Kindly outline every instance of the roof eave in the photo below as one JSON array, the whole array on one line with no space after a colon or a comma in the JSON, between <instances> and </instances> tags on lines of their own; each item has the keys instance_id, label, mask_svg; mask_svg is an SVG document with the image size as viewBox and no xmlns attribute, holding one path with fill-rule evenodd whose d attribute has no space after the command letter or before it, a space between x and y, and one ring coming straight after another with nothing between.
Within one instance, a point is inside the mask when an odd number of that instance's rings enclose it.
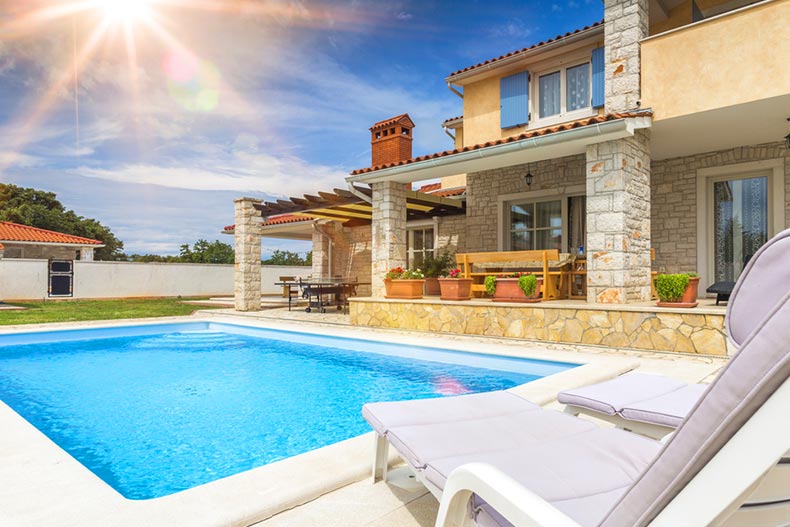
<instances>
[{"instance_id":1,"label":"roof eave","mask_svg":"<svg viewBox=\"0 0 790 527\"><path fill-rule=\"evenodd\" d=\"M54 246L76 248L88 247L93 248L102 248L106 246L105 244L74 243L66 242L49 242L29 241L7 240L0 240L0 243L6 246L13 245L31 245Z\"/></svg>"},{"instance_id":2,"label":"roof eave","mask_svg":"<svg viewBox=\"0 0 790 527\"><path fill-rule=\"evenodd\" d=\"M450 75L445 78L445 82L457 85L463 85L467 83L475 77L488 73L492 70L506 67L530 57L572 44L592 37L604 33L604 24L600 24L589 28L537 47L514 53L513 55L492 61L487 64L483 64L466 71Z\"/></svg>"},{"instance_id":3,"label":"roof eave","mask_svg":"<svg viewBox=\"0 0 790 527\"><path fill-rule=\"evenodd\" d=\"M650 128L652 120L650 116L643 116L622 118L572 129L468 151L359 174L347 176L346 181L353 183L372 183L388 181L407 183L421 181L464 173L470 173L583 153L588 145L634 136L635 129Z\"/></svg>"}]
</instances>

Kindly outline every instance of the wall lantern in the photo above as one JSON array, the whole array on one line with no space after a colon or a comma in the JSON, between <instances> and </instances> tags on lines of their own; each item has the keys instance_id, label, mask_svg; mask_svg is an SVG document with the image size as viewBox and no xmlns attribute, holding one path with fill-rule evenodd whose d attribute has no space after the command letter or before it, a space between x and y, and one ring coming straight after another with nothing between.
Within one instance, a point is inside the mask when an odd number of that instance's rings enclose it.
<instances>
[{"instance_id":1,"label":"wall lantern","mask_svg":"<svg viewBox=\"0 0 790 527\"><path fill-rule=\"evenodd\" d=\"M530 170L528 165L527 169L528 167L527 173L524 177L527 186L530 187L533 181L533 177L534 177Z\"/></svg>"}]
</instances>

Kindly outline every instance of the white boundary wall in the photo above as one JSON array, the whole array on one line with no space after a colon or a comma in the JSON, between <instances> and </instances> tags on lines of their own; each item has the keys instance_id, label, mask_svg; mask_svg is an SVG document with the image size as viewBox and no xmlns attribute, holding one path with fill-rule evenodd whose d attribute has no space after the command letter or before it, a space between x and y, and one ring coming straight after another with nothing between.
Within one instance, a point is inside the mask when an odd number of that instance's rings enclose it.
<instances>
[{"instance_id":1,"label":"white boundary wall","mask_svg":"<svg viewBox=\"0 0 790 527\"><path fill-rule=\"evenodd\" d=\"M84 261L74 261L73 298L171 297L182 296L232 296L234 287L234 265ZM0 300L30 300L47 298L48 260L16 259L0 259ZM292 266L262 266L262 293L279 293L281 288L274 285L281 276L308 277L312 267Z\"/></svg>"}]
</instances>

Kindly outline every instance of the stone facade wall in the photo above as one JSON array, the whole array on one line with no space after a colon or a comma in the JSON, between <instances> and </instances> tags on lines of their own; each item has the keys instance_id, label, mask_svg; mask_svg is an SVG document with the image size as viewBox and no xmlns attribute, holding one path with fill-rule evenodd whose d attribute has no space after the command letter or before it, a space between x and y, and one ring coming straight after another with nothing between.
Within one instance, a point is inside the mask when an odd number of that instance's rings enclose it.
<instances>
[{"instance_id":1,"label":"stone facade wall","mask_svg":"<svg viewBox=\"0 0 790 527\"><path fill-rule=\"evenodd\" d=\"M641 98L640 81L641 62L640 57L640 41L648 36L648 0L604 0L605 48L604 54L605 68L605 110L610 113L639 108Z\"/></svg>"},{"instance_id":2,"label":"stone facade wall","mask_svg":"<svg viewBox=\"0 0 790 527\"><path fill-rule=\"evenodd\" d=\"M723 313L665 312L639 310L548 307L544 304L529 306L507 305L484 301L442 302L429 300L403 301L365 299L350 302L350 321L356 325L459 334L515 338L563 343L601 345L609 347L716 355L727 355L727 348Z\"/></svg>"},{"instance_id":3,"label":"stone facade wall","mask_svg":"<svg viewBox=\"0 0 790 527\"><path fill-rule=\"evenodd\" d=\"M467 174L467 206L466 229L463 252L494 251L498 250L498 239L502 235L500 231L503 227L499 225L498 196L505 194L513 194L551 189L561 194L567 186L585 185L585 158L582 154L561 158ZM534 177L532 185L528 187L523 177L530 171Z\"/></svg>"},{"instance_id":4,"label":"stone facade wall","mask_svg":"<svg viewBox=\"0 0 790 527\"><path fill-rule=\"evenodd\" d=\"M261 294L261 215L253 205L260 204L262 200L251 198L241 198L234 200L235 212L235 235L234 299L235 309L241 311L255 311L260 310Z\"/></svg>"},{"instance_id":5,"label":"stone facade wall","mask_svg":"<svg viewBox=\"0 0 790 527\"><path fill-rule=\"evenodd\" d=\"M465 239L467 222L465 214L440 217L438 220L438 240L437 249L449 248L450 253L467 252Z\"/></svg>"},{"instance_id":6,"label":"stone facade wall","mask_svg":"<svg viewBox=\"0 0 790 527\"><path fill-rule=\"evenodd\" d=\"M633 137L591 145L587 147L587 290L587 300L591 303L612 303L617 304L648 301L650 297L650 209L650 156L649 131L638 129Z\"/></svg>"},{"instance_id":7,"label":"stone facade wall","mask_svg":"<svg viewBox=\"0 0 790 527\"><path fill-rule=\"evenodd\" d=\"M774 159L783 159L785 170L785 227L790 227L790 151L780 142L748 146L652 162L652 177L651 240L657 257L652 266L654 270L664 269L668 272L697 271L697 173L698 169Z\"/></svg>"},{"instance_id":8,"label":"stone facade wall","mask_svg":"<svg viewBox=\"0 0 790 527\"><path fill-rule=\"evenodd\" d=\"M8 242L4 244L7 258L44 259L55 259L74 260L79 259L77 255L80 250L77 248L57 246L32 245L22 244L15 244Z\"/></svg>"},{"instance_id":9,"label":"stone facade wall","mask_svg":"<svg viewBox=\"0 0 790 527\"><path fill-rule=\"evenodd\" d=\"M398 266L406 266L407 256L407 238L406 223L407 219L406 196L407 187L404 183L390 182L372 183L372 243L371 268L372 296L381 297L385 296L384 276L389 269Z\"/></svg>"},{"instance_id":10,"label":"stone facade wall","mask_svg":"<svg viewBox=\"0 0 790 527\"><path fill-rule=\"evenodd\" d=\"M336 230L333 237L332 262L332 271L334 276L340 276L352 279L356 278L357 282L371 283L372 228L368 224L354 227L341 227ZM363 285L358 287L357 296L369 296L371 292L371 285Z\"/></svg>"}]
</instances>

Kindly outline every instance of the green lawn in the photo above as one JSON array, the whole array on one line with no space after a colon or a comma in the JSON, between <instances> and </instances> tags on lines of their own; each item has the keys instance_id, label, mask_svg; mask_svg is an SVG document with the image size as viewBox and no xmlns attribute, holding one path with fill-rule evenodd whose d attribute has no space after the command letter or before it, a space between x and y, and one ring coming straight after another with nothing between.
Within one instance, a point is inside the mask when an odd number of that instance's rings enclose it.
<instances>
[{"instance_id":1,"label":"green lawn","mask_svg":"<svg viewBox=\"0 0 790 527\"><path fill-rule=\"evenodd\" d=\"M189 315L199 309L211 309L215 306L200 306L181 303L185 300L199 300L195 299L169 299L139 299L51 301L23 303L14 303L10 305L28 308L24 310L0 310L0 325L24 324L58 322L154 317L177 316Z\"/></svg>"}]
</instances>

